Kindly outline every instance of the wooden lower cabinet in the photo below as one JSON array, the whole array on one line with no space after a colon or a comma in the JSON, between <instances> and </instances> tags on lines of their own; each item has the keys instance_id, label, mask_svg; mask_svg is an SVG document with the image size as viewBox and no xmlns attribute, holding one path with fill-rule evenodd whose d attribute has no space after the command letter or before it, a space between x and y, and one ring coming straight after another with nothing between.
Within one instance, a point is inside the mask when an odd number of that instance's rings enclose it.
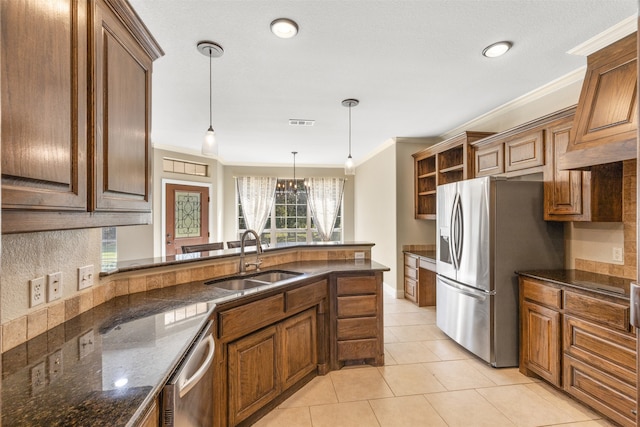
<instances>
[{"instance_id":1,"label":"wooden lower cabinet","mask_svg":"<svg viewBox=\"0 0 640 427\"><path fill-rule=\"evenodd\" d=\"M159 406L157 400L155 400L151 407L138 425L140 427L158 427L160 422L159 410Z\"/></svg>"},{"instance_id":2,"label":"wooden lower cabinet","mask_svg":"<svg viewBox=\"0 0 640 427\"><path fill-rule=\"evenodd\" d=\"M561 326L560 313L553 310L531 302L526 301L522 305L521 312L522 326L522 342L521 349L524 365L527 370L535 373L556 386L561 386Z\"/></svg>"},{"instance_id":3,"label":"wooden lower cabinet","mask_svg":"<svg viewBox=\"0 0 640 427\"><path fill-rule=\"evenodd\" d=\"M520 352L520 372L530 376L539 376L619 424L625 426L636 426L636 406L637 384L636 373L637 369L636 338L629 325L629 301L624 299L584 290L579 291L557 284L520 276L521 345Z\"/></svg>"},{"instance_id":4,"label":"wooden lower cabinet","mask_svg":"<svg viewBox=\"0 0 640 427\"><path fill-rule=\"evenodd\" d=\"M435 262L425 257L409 253L404 253L404 297L421 307L426 306L434 306L436 299L436 281Z\"/></svg>"},{"instance_id":5,"label":"wooden lower cabinet","mask_svg":"<svg viewBox=\"0 0 640 427\"><path fill-rule=\"evenodd\" d=\"M316 312L315 307L272 326L266 328L230 343L228 347L228 367L229 425L234 426L240 423L270 402L287 389L312 372L317 369L317 345Z\"/></svg>"},{"instance_id":6,"label":"wooden lower cabinet","mask_svg":"<svg viewBox=\"0 0 640 427\"><path fill-rule=\"evenodd\" d=\"M229 344L228 350L229 402L229 424L233 426L245 419L278 395L280 391L280 382L277 377L278 371L278 351L279 339L276 327L270 327Z\"/></svg>"}]
</instances>

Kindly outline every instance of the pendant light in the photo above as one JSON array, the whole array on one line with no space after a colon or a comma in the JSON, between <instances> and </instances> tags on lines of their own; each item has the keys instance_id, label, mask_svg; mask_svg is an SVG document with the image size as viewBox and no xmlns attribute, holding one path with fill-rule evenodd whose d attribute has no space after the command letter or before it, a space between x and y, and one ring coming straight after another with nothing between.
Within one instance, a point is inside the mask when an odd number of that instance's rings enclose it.
<instances>
[{"instance_id":1,"label":"pendant light","mask_svg":"<svg viewBox=\"0 0 640 427\"><path fill-rule=\"evenodd\" d=\"M357 106L360 102L356 99L346 99L342 101L342 105L349 108L349 153L347 159L345 163L345 175L355 175L355 166L352 158L351 151L351 108Z\"/></svg>"},{"instance_id":2,"label":"pendant light","mask_svg":"<svg viewBox=\"0 0 640 427\"><path fill-rule=\"evenodd\" d=\"M222 47L216 43L208 41L200 41L197 46L198 51L209 58L209 113L210 122L209 127L205 135L202 146L202 154L209 156L218 156L218 147L214 130L212 126L212 58L217 58L223 55L224 51Z\"/></svg>"},{"instance_id":3,"label":"pendant light","mask_svg":"<svg viewBox=\"0 0 640 427\"><path fill-rule=\"evenodd\" d=\"M293 157L293 180L287 184L283 184L277 183L276 190L281 193L288 193L297 194L298 190L297 186L296 173L296 155L299 153L296 151L292 151Z\"/></svg>"}]
</instances>

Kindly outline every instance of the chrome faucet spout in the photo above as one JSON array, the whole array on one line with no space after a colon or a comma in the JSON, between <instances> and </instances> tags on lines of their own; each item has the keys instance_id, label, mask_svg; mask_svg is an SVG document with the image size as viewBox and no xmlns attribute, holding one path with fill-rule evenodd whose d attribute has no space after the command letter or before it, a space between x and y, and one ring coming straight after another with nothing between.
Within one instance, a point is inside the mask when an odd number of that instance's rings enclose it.
<instances>
[{"instance_id":1,"label":"chrome faucet spout","mask_svg":"<svg viewBox=\"0 0 640 427\"><path fill-rule=\"evenodd\" d=\"M258 271L262 262L260 255L262 253L262 249L259 235L256 231L252 229L247 229L243 234L241 238L241 243L240 248L241 248L239 269L240 273L245 273L248 266L254 266ZM245 262L245 239L249 234L253 234L255 238L256 242L256 258L255 262Z\"/></svg>"}]
</instances>

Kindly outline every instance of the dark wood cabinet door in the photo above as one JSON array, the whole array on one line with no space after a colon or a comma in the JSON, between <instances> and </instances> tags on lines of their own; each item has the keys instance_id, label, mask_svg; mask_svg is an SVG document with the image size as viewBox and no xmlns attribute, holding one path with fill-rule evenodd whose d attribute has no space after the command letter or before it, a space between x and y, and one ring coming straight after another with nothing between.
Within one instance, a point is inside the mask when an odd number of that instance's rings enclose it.
<instances>
[{"instance_id":1,"label":"dark wood cabinet door","mask_svg":"<svg viewBox=\"0 0 640 427\"><path fill-rule=\"evenodd\" d=\"M87 203L87 61L86 2L69 0L11 0L1 2L2 48L2 95L1 99L2 119L2 210L59 211L86 211ZM15 224L8 224L3 216L3 233L12 231Z\"/></svg>"},{"instance_id":2,"label":"dark wood cabinet door","mask_svg":"<svg viewBox=\"0 0 640 427\"><path fill-rule=\"evenodd\" d=\"M589 172L561 170L559 166L559 159L567 150L573 122L569 121L547 130L546 135L547 139L546 143L547 159L544 172L544 219L565 221L588 220L589 191L583 191L585 186L589 185Z\"/></svg>"},{"instance_id":3,"label":"dark wood cabinet door","mask_svg":"<svg viewBox=\"0 0 640 427\"><path fill-rule=\"evenodd\" d=\"M526 369L535 373L556 386L561 386L561 368L560 364L561 354L560 313L545 307L525 301L522 305L522 335L521 351L524 352L523 356Z\"/></svg>"},{"instance_id":4,"label":"dark wood cabinet door","mask_svg":"<svg viewBox=\"0 0 640 427\"><path fill-rule=\"evenodd\" d=\"M282 349L281 353L283 362L282 365L282 380L283 390L288 388L307 375L317 369L317 344L316 311L315 307L284 321L279 325Z\"/></svg>"},{"instance_id":5,"label":"dark wood cabinet door","mask_svg":"<svg viewBox=\"0 0 640 427\"><path fill-rule=\"evenodd\" d=\"M280 384L278 362L278 335L275 325L228 344L228 374L229 382L228 386L229 410L229 425L234 426L251 415L278 395L281 389Z\"/></svg>"},{"instance_id":6,"label":"dark wood cabinet door","mask_svg":"<svg viewBox=\"0 0 640 427\"><path fill-rule=\"evenodd\" d=\"M94 42L92 53L95 78L92 94L92 102L95 107L92 126L93 147L91 175L95 192L90 204L90 211L151 212L151 166L150 131L151 86L152 60L114 13L102 0L95 2L94 25Z\"/></svg>"}]
</instances>

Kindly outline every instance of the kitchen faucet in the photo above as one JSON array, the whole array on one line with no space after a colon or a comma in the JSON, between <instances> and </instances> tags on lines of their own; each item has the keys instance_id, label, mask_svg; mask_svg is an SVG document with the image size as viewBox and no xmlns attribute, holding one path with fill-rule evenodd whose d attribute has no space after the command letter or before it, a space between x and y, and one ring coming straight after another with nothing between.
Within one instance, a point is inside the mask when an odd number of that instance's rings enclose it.
<instances>
[{"instance_id":1,"label":"kitchen faucet","mask_svg":"<svg viewBox=\"0 0 640 427\"><path fill-rule=\"evenodd\" d=\"M241 242L240 267L240 273L245 273L248 266L255 266L258 271L262 263L262 259L260 259L260 254L262 253L262 249L259 235L256 231L252 229L247 229L243 234L241 238ZM245 240L246 236L250 233L254 235L256 242L256 258L255 262L244 262L245 254Z\"/></svg>"}]
</instances>

